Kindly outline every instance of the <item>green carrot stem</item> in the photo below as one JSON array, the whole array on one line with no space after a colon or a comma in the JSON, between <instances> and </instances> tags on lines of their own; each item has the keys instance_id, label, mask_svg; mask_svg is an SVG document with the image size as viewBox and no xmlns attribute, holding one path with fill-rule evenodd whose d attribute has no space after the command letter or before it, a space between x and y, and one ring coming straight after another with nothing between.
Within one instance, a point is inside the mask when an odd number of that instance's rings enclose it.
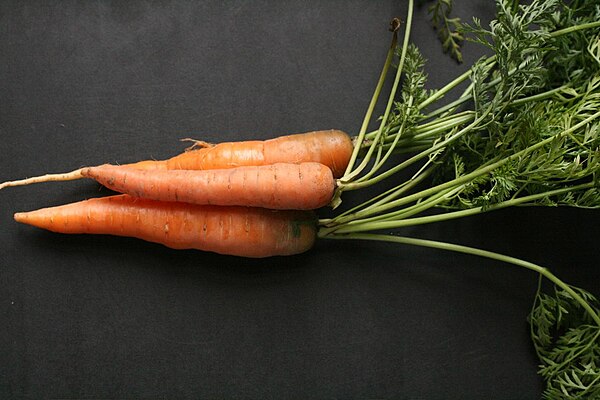
<instances>
[{"instance_id":1,"label":"green carrot stem","mask_svg":"<svg viewBox=\"0 0 600 400\"><path fill-rule=\"evenodd\" d=\"M388 74L388 70L392 62L397 44L398 37L396 28L394 29L391 44L386 56L386 59L373 95L369 104L366 114L364 118L358 135L354 140L354 148L349 163L345 172L347 175L352 170L359 154L369 123L371 120L374 109L376 105L387 75Z\"/></svg>"},{"instance_id":2,"label":"green carrot stem","mask_svg":"<svg viewBox=\"0 0 600 400\"><path fill-rule=\"evenodd\" d=\"M478 177L484 175L505 164L513 160L518 159L546 145L559 138L567 135L586 125L600 116L600 110L567 129L555 135L551 136L532 145L512 155L496 161L492 162L469 173L454 179L393 201L381 206L378 211L380 212L419 200L420 198L425 197L451 187L469 182ZM366 216L371 213L364 213L360 211L354 214L354 218ZM361 181L358 185L366 183Z\"/></svg>"},{"instance_id":3,"label":"green carrot stem","mask_svg":"<svg viewBox=\"0 0 600 400\"><path fill-rule=\"evenodd\" d=\"M414 3L414 0L409 0L407 19L405 27L403 45L402 50L393 85L391 90L383 117L378 131L372 142L370 147L359 166L354 169L347 169L347 171L340 180L340 182L350 182L367 166L375 149L378 147L380 138L388 121L389 116L395 99L395 94L399 85L410 37L411 28Z\"/></svg>"},{"instance_id":4,"label":"green carrot stem","mask_svg":"<svg viewBox=\"0 0 600 400\"><path fill-rule=\"evenodd\" d=\"M456 252L476 256L482 257L507 263L522 267L533 271L543 276L570 294L575 301L586 311L598 326L600 326L600 317L590 305L575 291L567 284L556 276L548 269L539 265L513 257L494 252L461 245L437 241L406 237L380 234L354 233L355 234L337 235L338 234L322 236L322 238L333 239L348 239L378 241L397 243L438 249Z\"/></svg>"},{"instance_id":5,"label":"green carrot stem","mask_svg":"<svg viewBox=\"0 0 600 400\"><path fill-rule=\"evenodd\" d=\"M588 189L594 187L594 181L582 184L568 187L516 198L497 203L487 207L476 207L463 210L442 213L434 215L412 218L408 218L400 212L385 214L370 218L354 220L331 230L337 233L347 233L391 229L446 221L463 217L471 216L494 210L526 204L547 197L555 196L560 194ZM413 215L425 211L432 207L428 200L405 209L411 211L406 215ZM432 200L436 201L452 191L447 190L441 192L433 197Z\"/></svg>"}]
</instances>

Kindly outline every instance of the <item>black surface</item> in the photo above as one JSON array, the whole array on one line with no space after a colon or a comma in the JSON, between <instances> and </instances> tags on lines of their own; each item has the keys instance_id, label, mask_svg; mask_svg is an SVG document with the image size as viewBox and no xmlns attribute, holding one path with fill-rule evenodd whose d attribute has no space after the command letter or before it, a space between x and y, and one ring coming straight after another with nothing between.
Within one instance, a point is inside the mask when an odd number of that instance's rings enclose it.
<instances>
[{"instance_id":1,"label":"black surface","mask_svg":"<svg viewBox=\"0 0 600 400\"><path fill-rule=\"evenodd\" d=\"M56 235L13 223L12 213L108 194L92 182L74 181L0 191L0 395L1 399L40 398L225 398L538 399L542 386L525 324L538 278L534 274L503 264L455 254L388 244L320 242L313 251L297 257L249 260L190 251L176 251L132 239ZM354 1L320 2L270 1L186 2L1 2L0 12L0 181L95 164L172 156L184 147L177 139L190 136L210 141L269 138L282 133L337 128L356 133L378 75L389 42L388 22L394 15L406 19L404 1ZM598 213L587 210L508 210L471 219L405 230L406 234L473 245L507 253L552 267L564 279L600 295L597 240L600 230ZM422 7L415 14L413 37L428 59L431 87L440 86L462 71L481 53L474 45L467 45L464 65L458 66L442 53ZM489 20L494 12L492 2L458 0L455 13Z\"/></svg>"}]
</instances>

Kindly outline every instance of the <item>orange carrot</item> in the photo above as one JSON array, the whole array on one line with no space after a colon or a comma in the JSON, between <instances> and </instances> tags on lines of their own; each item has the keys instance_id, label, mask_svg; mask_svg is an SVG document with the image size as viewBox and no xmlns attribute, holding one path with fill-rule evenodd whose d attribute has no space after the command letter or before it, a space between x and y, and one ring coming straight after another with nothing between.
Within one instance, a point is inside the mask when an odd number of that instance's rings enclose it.
<instances>
[{"instance_id":1,"label":"orange carrot","mask_svg":"<svg viewBox=\"0 0 600 400\"><path fill-rule=\"evenodd\" d=\"M338 130L328 130L283 136L273 139L261 141L227 142L214 145L202 143L206 147L186 152L165 161L165 165L144 163L137 165L142 168L147 166L165 169L190 169L197 170L206 169L229 168L245 166L267 165L277 163L290 163L317 162L328 166L336 178L342 176L348 164L353 148L351 140L347 134Z\"/></svg>"},{"instance_id":2,"label":"orange carrot","mask_svg":"<svg viewBox=\"0 0 600 400\"><path fill-rule=\"evenodd\" d=\"M196 249L224 254L248 257L262 257L297 254L309 250L314 243L316 236L316 218L314 213L309 211L276 211L259 208L239 207L202 206L172 202L160 202L136 198L126 195L119 195L109 197L92 199L80 202L28 212L16 213L14 217L16 221L59 233L80 234L105 234L132 237L162 244L173 249Z\"/></svg>"},{"instance_id":3,"label":"orange carrot","mask_svg":"<svg viewBox=\"0 0 600 400\"><path fill-rule=\"evenodd\" d=\"M227 169L216 169L200 171L184 170L142 170L126 166L105 165L83 169L82 174L115 191L139 197L162 201L176 201L204 205L234 205L281 209L309 210L323 207L331 201L335 188L335 181L329 168L322 164L311 162L296 164L279 163L262 166L249 166Z\"/></svg>"},{"instance_id":4,"label":"orange carrot","mask_svg":"<svg viewBox=\"0 0 600 400\"><path fill-rule=\"evenodd\" d=\"M252 166L269 165L277 163L290 163L317 162L325 165L331 169L333 176L337 178L342 176L349 162L353 148L352 141L346 133L338 130L325 130L284 136L264 141L223 142L215 145L197 141L202 148L187 151L169 159L160 161L147 160L126 165L141 169L170 170L174 169L197 170L232 168L243 166ZM52 181L63 181L81 179L83 169L78 169L67 173L57 174L50 174L19 180L1 183L0 188Z\"/></svg>"}]
</instances>

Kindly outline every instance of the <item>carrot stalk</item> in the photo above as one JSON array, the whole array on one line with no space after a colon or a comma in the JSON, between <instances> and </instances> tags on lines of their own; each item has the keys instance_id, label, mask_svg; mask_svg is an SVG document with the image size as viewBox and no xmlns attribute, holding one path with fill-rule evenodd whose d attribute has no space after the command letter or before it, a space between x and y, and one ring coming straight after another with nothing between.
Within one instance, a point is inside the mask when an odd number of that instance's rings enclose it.
<instances>
[{"instance_id":1,"label":"carrot stalk","mask_svg":"<svg viewBox=\"0 0 600 400\"><path fill-rule=\"evenodd\" d=\"M108 197L92 199L75 203L28 212L16 213L13 218L19 222L55 232L70 234L104 234L139 238L151 242L159 243L174 249L196 249L230 255L259 258L280 255L290 255L305 252L313 246L316 236L316 217L312 211L277 211L258 208L232 206L228 207L191 205L186 203L164 202L136 198L126 195L117 195Z\"/></svg>"},{"instance_id":2,"label":"carrot stalk","mask_svg":"<svg viewBox=\"0 0 600 400\"><path fill-rule=\"evenodd\" d=\"M82 175L93 179L112 190L138 197L162 201L176 201L204 205L236 205L280 209L310 210L326 206L331 200L335 187L335 181L329 168L322 164L312 162L297 164L278 163L262 166L251 166L228 169L217 169L201 171L183 170L142 170L124 166L105 165L83 169Z\"/></svg>"}]
</instances>

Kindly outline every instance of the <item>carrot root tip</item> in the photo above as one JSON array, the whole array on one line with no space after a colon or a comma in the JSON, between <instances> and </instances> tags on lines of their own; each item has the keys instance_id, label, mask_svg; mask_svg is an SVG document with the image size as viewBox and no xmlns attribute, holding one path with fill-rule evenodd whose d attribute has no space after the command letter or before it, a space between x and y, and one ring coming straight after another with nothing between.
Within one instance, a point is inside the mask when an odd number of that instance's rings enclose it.
<instances>
[{"instance_id":1,"label":"carrot root tip","mask_svg":"<svg viewBox=\"0 0 600 400\"><path fill-rule=\"evenodd\" d=\"M10 181L4 182L0 184L0 189L8 187L30 185L30 184L46 182L57 181L66 181L80 179L85 176L82 174L83 168L72 171L68 173L52 174L48 174L40 176L33 177L20 180Z\"/></svg>"},{"instance_id":2,"label":"carrot root tip","mask_svg":"<svg viewBox=\"0 0 600 400\"><path fill-rule=\"evenodd\" d=\"M14 213L13 217L16 222L23 223L26 219L26 214L21 212L17 212L19 213Z\"/></svg>"}]
</instances>

